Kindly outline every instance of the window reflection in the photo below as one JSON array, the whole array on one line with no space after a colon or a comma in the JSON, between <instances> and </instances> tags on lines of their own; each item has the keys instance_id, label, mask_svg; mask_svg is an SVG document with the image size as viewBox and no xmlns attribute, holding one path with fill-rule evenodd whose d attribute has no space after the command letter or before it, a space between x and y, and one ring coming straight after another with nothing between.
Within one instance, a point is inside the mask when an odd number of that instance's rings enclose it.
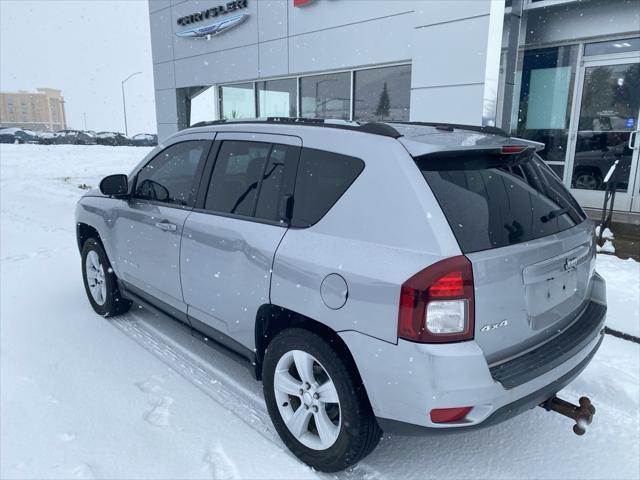
<instances>
[{"instance_id":1,"label":"window reflection","mask_svg":"<svg viewBox=\"0 0 640 480\"><path fill-rule=\"evenodd\" d=\"M255 100L254 96L253 83L240 84L221 86L220 89L221 111L221 118L227 119L246 118L255 118Z\"/></svg>"},{"instance_id":2,"label":"window reflection","mask_svg":"<svg viewBox=\"0 0 640 480\"><path fill-rule=\"evenodd\" d=\"M640 63L625 64L589 67L585 69L585 75L578 127L574 165L572 176L572 187L587 190L604 190L606 185L603 181L614 162L619 159L616 175L617 189L627 191L633 151L627 146L632 131L636 129L640 102Z\"/></svg>"},{"instance_id":3,"label":"window reflection","mask_svg":"<svg viewBox=\"0 0 640 480\"><path fill-rule=\"evenodd\" d=\"M309 118L321 118L350 119L350 74L347 72L342 73L304 77L300 79L301 116Z\"/></svg>"},{"instance_id":4,"label":"window reflection","mask_svg":"<svg viewBox=\"0 0 640 480\"><path fill-rule=\"evenodd\" d=\"M406 65L356 71L354 81L355 86L354 109L354 120L375 121L409 121L409 115L411 76L411 65Z\"/></svg>"},{"instance_id":5,"label":"window reflection","mask_svg":"<svg viewBox=\"0 0 640 480\"><path fill-rule=\"evenodd\" d=\"M290 79L286 79L257 82L258 117L267 117L271 116L286 117L297 117L296 98L296 79Z\"/></svg>"},{"instance_id":6,"label":"window reflection","mask_svg":"<svg viewBox=\"0 0 640 480\"><path fill-rule=\"evenodd\" d=\"M208 88L204 89L190 99L190 126L203 121L211 121L215 120L215 90L213 86Z\"/></svg>"},{"instance_id":7,"label":"window reflection","mask_svg":"<svg viewBox=\"0 0 640 480\"><path fill-rule=\"evenodd\" d=\"M634 38L617 40L593 43L585 45L584 54L586 56L609 54L616 54L640 50L640 37Z\"/></svg>"}]
</instances>

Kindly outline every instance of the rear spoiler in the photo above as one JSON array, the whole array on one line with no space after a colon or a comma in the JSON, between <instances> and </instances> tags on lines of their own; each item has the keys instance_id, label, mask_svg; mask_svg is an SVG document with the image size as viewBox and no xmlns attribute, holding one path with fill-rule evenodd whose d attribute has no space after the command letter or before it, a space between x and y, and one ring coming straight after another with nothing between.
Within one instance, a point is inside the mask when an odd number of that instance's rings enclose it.
<instances>
[{"instance_id":1,"label":"rear spoiler","mask_svg":"<svg viewBox=\"0 0 640 480\"><path fill-rule=\"evenodd\" d=\"M545 144L538 142L520 138L510 137L503 138L497 137L501 140L491 144L459 145L437 145L420 142L402 137L398 139L403 145L411 156L415 158L436 153L446 155L465 153L513 154L521 153L527 150L532 150L539 152L545 148Z\"/></svg>"}]
</instances>

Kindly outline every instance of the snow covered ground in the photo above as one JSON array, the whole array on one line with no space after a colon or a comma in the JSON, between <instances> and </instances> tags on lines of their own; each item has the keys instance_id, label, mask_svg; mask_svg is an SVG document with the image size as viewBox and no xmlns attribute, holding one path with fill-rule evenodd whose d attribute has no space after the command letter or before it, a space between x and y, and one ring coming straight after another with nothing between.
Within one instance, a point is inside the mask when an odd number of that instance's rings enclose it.
<instances>
[{"instance_id":1,"label":"snow covered ground","mask_svg":"<svg viewBox=\"0 0 640 480\"><path fill-rule=\"evenodd\" d=\"M640 478L640 345L609 336L586 371L562 393L564 397L574 400L583 393L591 397L598 410L594 423L583 438L572 434L570 421L537 408L496 427L467 434L425 438L385 437L376 451L358 466L341 474L325 475L312 471L289 454L272 428L261 395L261 385L252 379L247 368L195 339L180 324L140 309L109 322L93 313L82 289L79 257L75 241L74 204L83 192L77 185L96 185L101 177L110 173L128 173L148 149L131 147L0 145L0 478L343 478L347 479L456 478ZM609 326L636 335L640 333L640 263L599 255L598 270L608 281Z\"/></svg>"}]
</instances>

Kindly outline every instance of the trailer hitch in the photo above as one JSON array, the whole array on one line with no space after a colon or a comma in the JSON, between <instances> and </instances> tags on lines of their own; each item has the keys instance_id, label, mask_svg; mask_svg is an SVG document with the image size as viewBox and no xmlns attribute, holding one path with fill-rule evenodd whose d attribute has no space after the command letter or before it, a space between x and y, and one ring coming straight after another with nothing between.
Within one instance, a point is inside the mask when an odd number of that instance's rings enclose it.
<instances>
[{"instance_id":1,"label":"trailer hitch","mask_svg":"<svg viewBox=\"0 0 640 480\"><path fill-rule=\"evenodd\" d=\"M582 435L586 432L586 427L592 423L593 417L597 411L588 397L580 397L578 406L559 398L555 395L539 405L541 407L548 411L554 411L575 421L573 428L574 433L578 435Z\"/></svg>"}]
</instances>

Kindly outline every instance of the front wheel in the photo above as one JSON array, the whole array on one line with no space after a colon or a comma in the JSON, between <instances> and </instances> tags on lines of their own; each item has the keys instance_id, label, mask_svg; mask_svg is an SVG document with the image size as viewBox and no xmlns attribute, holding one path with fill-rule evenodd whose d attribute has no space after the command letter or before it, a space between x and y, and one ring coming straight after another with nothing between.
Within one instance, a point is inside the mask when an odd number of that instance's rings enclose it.
<instances>
[{"instance_id":1,"label":"front wheel","mask_svg":"<svg viewBox=\"0 0 640 480\"><path fill-rule=\"evenodd\" d=\"M263 389L268 410L275 427L284 443L300 460L321 471L330 472L338 471L358 462L375 448L382 434L371 409L364 388L354 368L340 358L340 354L320 336L306 330L294 328L283 331L274 338L267 348L263 366Z\"/></svg>"},{"instance_id":2,"label":"front wheel","mask_svg":"<svg viewBox=\"0 0 640 480\"><path fill-rule=\"evenodd\" d=\"M130 309L132 302L121 297L117 282L117 279L101 243L93 238L88 238L83 246L82 253L82 267L83 279L86 293L93 309L97 313L105 317L109 317L124 313Z\"/></svg>"}]
</instances>

